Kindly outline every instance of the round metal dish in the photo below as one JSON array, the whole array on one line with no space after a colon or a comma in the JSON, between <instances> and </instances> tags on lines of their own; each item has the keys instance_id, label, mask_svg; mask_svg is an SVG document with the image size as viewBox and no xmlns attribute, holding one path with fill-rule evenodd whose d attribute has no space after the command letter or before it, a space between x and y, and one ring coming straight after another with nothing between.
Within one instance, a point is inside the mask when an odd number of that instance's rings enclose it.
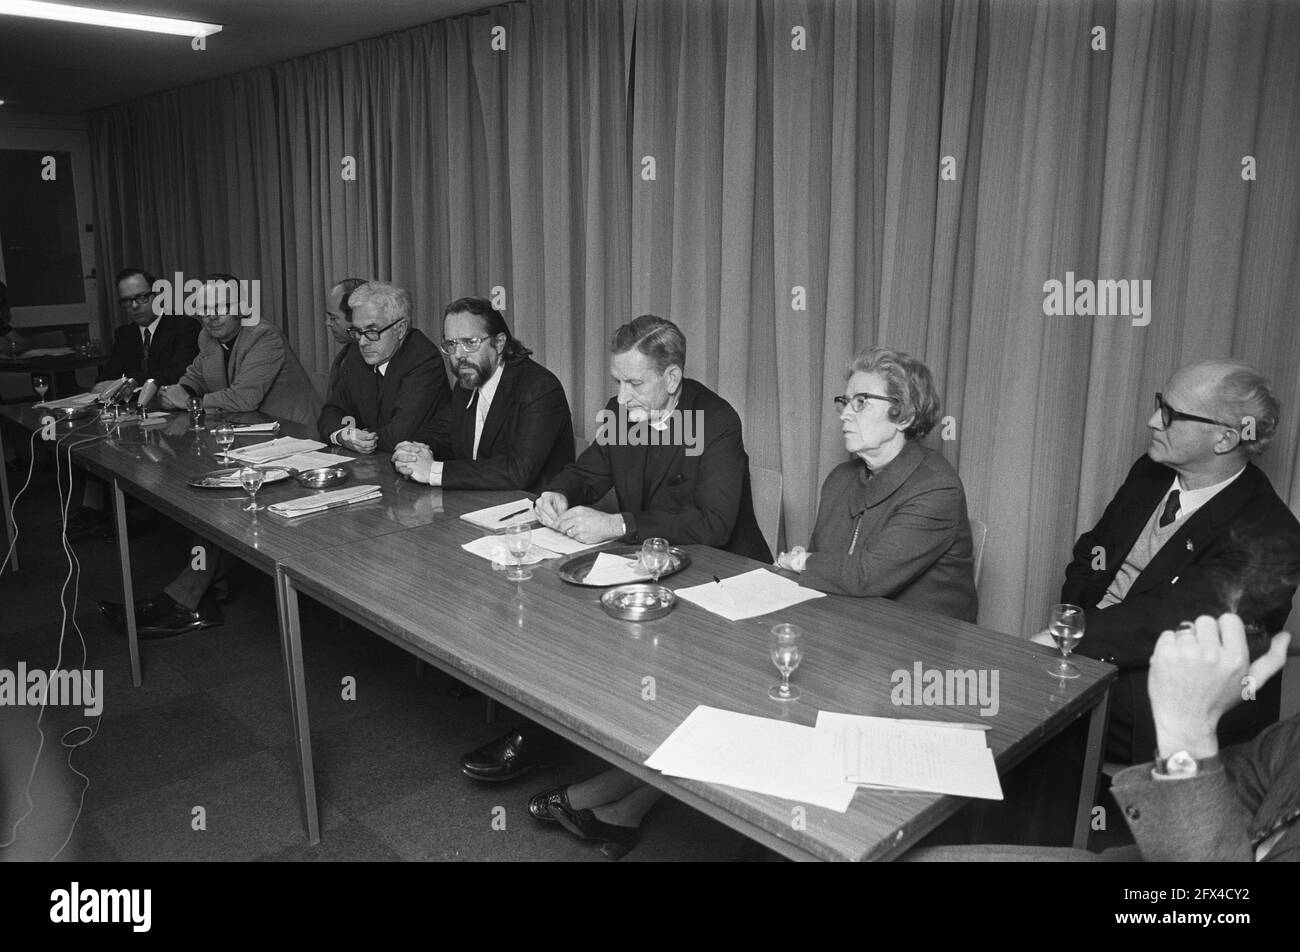
<instances>
[{"instance_id":1,"label":"round metal dish","mask_svg":"<svg viewBox=\"0 0 1300 952\"><path fill-rule=\"evenodd\" d=\"M244 467L230 467L211 471L187 482L190 487L209 489L237 489L242 491L243 487L238 478L238 473ZM260 469L264 472L264 485L290 479L294 472L286 468L274 466L254 467Z\"/></svg>"},{"instance_id":2,"label":"round metal dish","mask_svg":"<svg viewBox=\"0 0 1300 952\"><path fill-rule=\"evenodd\" d=\"M42 417L48 415L60 422L64 422L84 419L99 414L99 407L94 404L80 407L39 407L38 411Z\"/></svg>"},{"instance_id":3,"label":"round metal dish","mask_svg":"<svg viewBox=\"0 0 1300 952\"><path fill-rule=\"evenodd\" d=\"M601 552L630 560L638 558L640 553L640 547L623 546L587 552L577 555L561 564L558 569L561 579L572 584L606 587L597 583L588 583L584 580ZM685 549L674 546L669 549L671 560L669 567L660 574L660 580L673 575L691 565L691 557ZM648 580L652 575L639 566L635 570L640 577Z\"/></svg>"},{"instance_id":4,"label":"round metal dish","mask_svg":"<svg viewBox=\"0 0 1300 952\"><path fill-rule=\"evenodd\" d=\"M348 479L349 473L343 466L334 466L330 467L323 467L299 472L293 477L300 486L311 489L323 489L340 485Z\"/></svg>"},{"instance_id":5,"label":"round metal dish","mask_svg":"<svg viewBox=\"0 0 1300 952\"><path fill-rule=\"evenodd\" d=\"M603 593L600 600L603 610L610 616L620 620L638 622L653 620L667 615L674 608L677 598L671 590L661 585L637 583L615 587Z\"/></svg>"}]
</instances>

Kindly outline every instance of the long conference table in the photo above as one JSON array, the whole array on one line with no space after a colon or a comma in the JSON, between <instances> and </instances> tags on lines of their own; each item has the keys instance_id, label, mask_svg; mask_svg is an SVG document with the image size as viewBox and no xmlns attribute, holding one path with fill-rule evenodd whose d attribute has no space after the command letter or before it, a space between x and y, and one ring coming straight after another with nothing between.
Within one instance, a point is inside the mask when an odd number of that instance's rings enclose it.
<instances>
[{"instance_id":1,"label":"long conference table","mask_svg":"<svg viewBox=\"0 0 1300 952\"><path fill-rule=\"evenodd\" d=\"M320 837L298 598L302 593L653 786L791 859L880 860L898 857L969 801L957 796L860 789L846 814L730 787L666 777L643 763L696 706L703 705L811 725L819 711L983 723L1001 775L1076 720L1089 717L1089 736L1076 814L1075 845L1085 846L1096 788L1109 687L1117 672L1110 665L1075 656L1082 677L1063 683L1046 672L1054 652L1021 639L884 600L826 596L760 618L731 622L681 599L668 617L640 624L608 618L597 603L600 590L562 582L554 560L533 567L533 579L518 583L460 546L483 533L459 516L522 496L517 493L436 490L400 479L383 456L355 458L348 485L377 483L383 498L291 520L269 513L249 514L243 492L189 489L187 481L217 466L210 431L193 433L186 416L178 413L163 427L126 426L109 436L97 422L57 428L73 454L73 461L112 484L125 603L133 601L124 496L132 495L275 579L281 640L307 836L314 845ZM922 669L998 672L998 713L981 718L977 705L896 707L891 698L895 671ZM778 677L768 654L768 632L778 622L795 622L805 631L804 659L792 679L803 694L798 702L770 701L766 689ZM693 564L666 582L677 589L756 568L760 563L705 546L688 546ZM258 498L268 504L308 494L293 481L264 486ZM39 411L5 406L0 415L27 431L40 425ZM133 616L127 613L133 683L141 685L141 661ZM284 423L279 435L312 436L308 428ZM269 437L240 438L237 447Z\"/></svg>"}]
</instances>

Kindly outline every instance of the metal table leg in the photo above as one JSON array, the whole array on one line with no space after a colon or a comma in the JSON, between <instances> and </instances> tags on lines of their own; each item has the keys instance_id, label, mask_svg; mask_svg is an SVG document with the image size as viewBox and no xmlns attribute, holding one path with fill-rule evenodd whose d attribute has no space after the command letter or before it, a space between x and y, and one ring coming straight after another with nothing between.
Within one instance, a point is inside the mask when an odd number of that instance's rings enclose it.
<instances>
[{"instance_id":1,"label":"metal table leg","mask_svg":"<svg viewBox=\"0 0 1300 952\"><path fill-rule=\"evenodd\" d=\"M1090 834L1092 809L1095 805L1105 740L1110 691L1109 687L1091 712L1086 751L1080 787L1073 844L1075 848L1086 850Z\"/></svg>"},{"instance_id":2,"label":"metal table leg","mask_svg":"<svg viewBox=\"0 0 1300 952\"><path fill-rule=\"evenodd\" d=\"M141 662L134 606L134 599L124 494L119 479L114 478L112 483L115 520L122 580L123 605L127 631L133 686L140 687L142 683Z\"/></svg>"},{"instance_id":3,"label":"metal table leg","mask_svg":"<svg viewBox=\"0 0 1300 952\"><path fill-rule=\"evenodd\" d=\"M288 683L293 734L300 768L300 787L309 842L313 846L320 842L319 818L314 775L297 592L281 566L276 567L276 586L283 656Z\"/></svg>"}]
</instances>

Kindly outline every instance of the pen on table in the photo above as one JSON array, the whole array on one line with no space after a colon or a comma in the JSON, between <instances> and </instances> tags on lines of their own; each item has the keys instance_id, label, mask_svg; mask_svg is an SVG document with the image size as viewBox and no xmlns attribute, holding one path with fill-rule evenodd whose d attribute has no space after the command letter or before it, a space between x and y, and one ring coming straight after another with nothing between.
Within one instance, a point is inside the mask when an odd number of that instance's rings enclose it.
<instances>
[{"instance_id":1,"label":"pen on table","mask_svg":"<svg viewBox=\"0 0 1300 952\"><path fill-rule=\"evenodd\" d=\"M508 514L497 520L497 523L504 522L517 516L533 512L533 506L528 507Z\"/></svg>"},{"instance_id":2,"label":"pen on table","mask_svg":"<svg viewBox=\"0 0 1300 952\"><path fill-rule=\"evenodd\" d=\"M728 592L722 584L722 580L715 574L713 577L714 582L718 585L719 589L726 595L732 606L738 608L738 606L730 592Z\"/></svg>"}]
</instances>

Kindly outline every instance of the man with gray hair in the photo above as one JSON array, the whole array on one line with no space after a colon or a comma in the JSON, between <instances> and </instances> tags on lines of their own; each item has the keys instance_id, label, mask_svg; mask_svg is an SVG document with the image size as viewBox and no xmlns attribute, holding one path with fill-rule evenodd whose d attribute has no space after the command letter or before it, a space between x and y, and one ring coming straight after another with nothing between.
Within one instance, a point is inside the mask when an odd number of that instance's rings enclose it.
<instances>
[{"instance_id":1,"label":"man with gray hair","mask_svg":"<svg viewBox=\"0 0 1300 952\"><path fill-rule=\"evenodd\" d=\"M329 393L317 425L322 439L359 453L392 452L400 442L432 440L435 413L450 394L441 354L424 334L411 326L412 299L406 289L384 282L368 282L353 290L347 298L352 320L347 332L358 346L347 350L332 378Z\"/></svg>"},{"instance_id":2,"label":"man with gray hair","mask_svg":"<svg viewBox=\"0 0 1300 952\"><path fill-rule=\"evenodd\" d=\"M1270 635L1283 629L1300 576L1300 524L1253 461L1264 451L1276 431L1280 408L1261 373L1237 361L1217 360L1190 365L1176 372L1163 392L1155 393L1155 409L1146 423L1151 432L1149 450L1134 466L1095 527L1077 540L1060 598L1085 610L1086 630L1077 652L1118 665L1121 674L1112 690L1106 759L1137 764L1149 758L1157 737L1147 690L1147 668L1159 635L1201 615L1240 614L1258 654ZM1279 717L1280 689L1277 679L1260 689L1254 700L1230 711L1219 724L1220 744L1242 743ZM1052 644L1047 632L1034 636L1039 643Z\"/></svg>"}]
</instances>

